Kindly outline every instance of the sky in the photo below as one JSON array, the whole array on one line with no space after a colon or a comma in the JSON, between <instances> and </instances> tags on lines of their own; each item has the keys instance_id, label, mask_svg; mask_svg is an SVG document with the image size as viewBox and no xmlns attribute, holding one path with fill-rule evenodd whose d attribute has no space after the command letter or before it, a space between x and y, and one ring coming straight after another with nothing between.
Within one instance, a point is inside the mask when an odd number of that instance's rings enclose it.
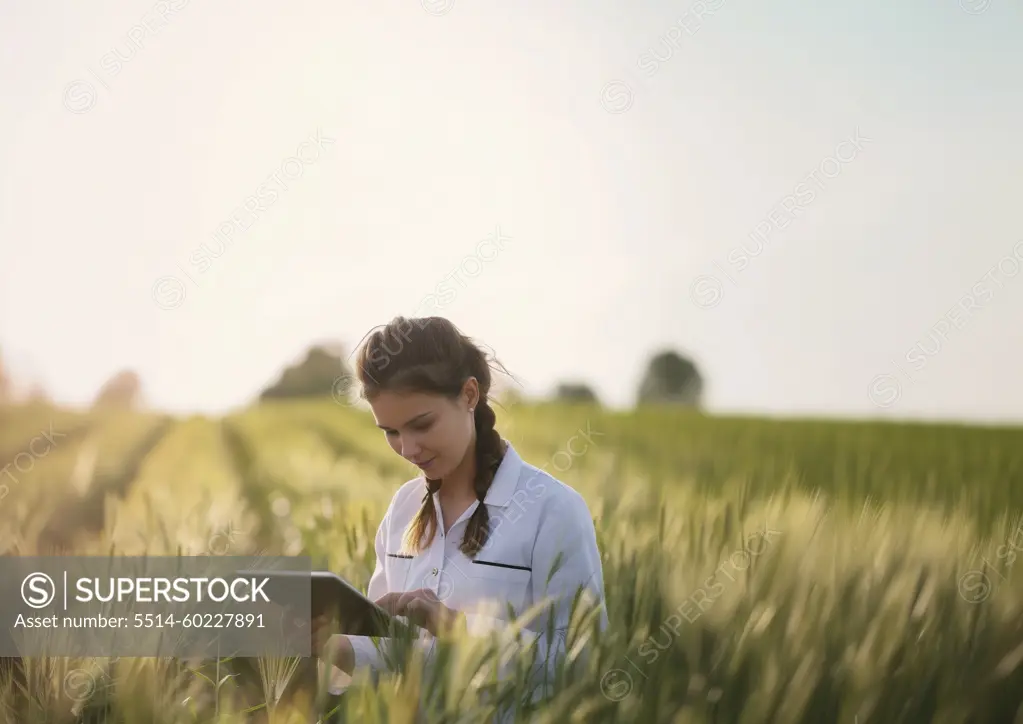
<instances>
[{"instance_id":1,"label":"sky","mask_svg":"<svg viewBox=\"0 0 1023 724\"><path fill-rule=\"evenodd\" d=\"M494 353L528 394L547 394L562 380L587 381L611 407L630 406L650 355L668 347L694 359L706 378L706 408L718 414L1021 422L1023 418L1023 226L1018 195L1023 185L1023 5L1005 0L824 2L537 0L376 0L372 3L163 0L98 0L84 4L39 0L0 8L0 76L6 95L0 110L0 352L10 365L65 404L87 404L110 376L126 367L139 372L149 404L171 412L219 414L247 403L314 342L338 339L351 347L396 315L441 314Z\"/></svg>"}]
</instances>

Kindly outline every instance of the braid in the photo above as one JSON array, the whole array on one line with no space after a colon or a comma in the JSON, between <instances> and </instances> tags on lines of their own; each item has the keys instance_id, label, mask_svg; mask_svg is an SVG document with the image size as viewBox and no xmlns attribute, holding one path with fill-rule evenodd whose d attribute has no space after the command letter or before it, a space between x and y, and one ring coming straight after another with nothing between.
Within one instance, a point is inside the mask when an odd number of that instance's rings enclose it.
<instances>
[{"instance_id":1,"label":"braid","mask_svg":"<svg viewBox=\"0 0 1023 724\"><path fill-rule=\"evenodd\" d=\"M422 501L421 507L414 518L406 529L403 541L403 551L409 552L413 551L420 552L431 544L436 534L438 525L436 509L431 496L440 489L441 481L437 480L427 479L427 488Z\"/></svg>"},{"instance_id":2,"label":"braid","mask_svg":"<svg viewBox=\"0 0 1023 724\"><path fill-rule=\"evenodd\" d=\"M475 453L476 459L476 474L474 482L474 488L479 504L468 522L460 549L466 556L471 558L483 547L489 536L489 515L484 501L503 457L501 438L495 428L496 416L483 395L479 401L474 412L476 435Z\"/></svg>"}]
</instances>

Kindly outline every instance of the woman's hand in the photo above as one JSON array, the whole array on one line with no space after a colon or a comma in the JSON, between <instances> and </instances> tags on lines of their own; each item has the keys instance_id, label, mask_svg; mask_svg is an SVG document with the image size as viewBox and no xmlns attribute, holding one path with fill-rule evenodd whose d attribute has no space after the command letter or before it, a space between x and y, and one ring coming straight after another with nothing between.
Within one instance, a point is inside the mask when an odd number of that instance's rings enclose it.
<instances>
[{"instance_id":1,"label":"woman's hand","mask_svg":"<svg viewBox=\"0 0 1023 724\"><path fill-rule=\"evenodd\" d=\"M320 615L312 620L312 655L350 675L354 672L354 650L347 636L333 633L334 627L329 617Z\"/></svg>"},{"instance_id":2,"label":"woman's hand","mask_svg":"<svg viewBox=\"0 0 1023 724\"><path fill-rule=\"evenodd\" d=\"M436 636L440 630L450 630L458 622L460 614L444 605L431 589L419 589L406 592L394 592L386 594L374 602L393 616L405 616L413 623L427 629L432 634Z\"/></svg>"}]
</instances>

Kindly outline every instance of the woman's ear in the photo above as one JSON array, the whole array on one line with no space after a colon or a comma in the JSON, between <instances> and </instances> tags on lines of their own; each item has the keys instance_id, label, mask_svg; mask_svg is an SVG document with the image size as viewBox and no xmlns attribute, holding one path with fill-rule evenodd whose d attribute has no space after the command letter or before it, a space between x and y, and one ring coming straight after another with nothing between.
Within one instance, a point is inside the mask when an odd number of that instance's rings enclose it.
<instances>
[{"instance_id":1,"label":"woman's ear","mask_svg":"<svg viewBox=\"0 0 1023 724\"><path fill-rule=\"evenodd\" d=\"M475 377L470 377L466 382L463 388L463 398L468 408L474 408L478 405L479 399L479 389L478 382Z\"/></svg>"}]
</instances>

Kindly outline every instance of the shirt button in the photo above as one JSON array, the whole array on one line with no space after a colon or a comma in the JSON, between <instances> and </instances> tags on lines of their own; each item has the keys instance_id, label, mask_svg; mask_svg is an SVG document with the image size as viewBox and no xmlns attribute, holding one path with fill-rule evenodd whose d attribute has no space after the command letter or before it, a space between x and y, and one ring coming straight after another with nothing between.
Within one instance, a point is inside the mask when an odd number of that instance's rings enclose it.
<instances>
[{"instance_id":1,"label":"shirt button","mask_svg":"<svg viewBox=\"0 0 1023 724\"><path fill-rule=\"evenodd\" d=\"M432 570L432 574L435 575L439 574L438 573L438 568L434 567Z\"/></svg>"}]
</instances>

